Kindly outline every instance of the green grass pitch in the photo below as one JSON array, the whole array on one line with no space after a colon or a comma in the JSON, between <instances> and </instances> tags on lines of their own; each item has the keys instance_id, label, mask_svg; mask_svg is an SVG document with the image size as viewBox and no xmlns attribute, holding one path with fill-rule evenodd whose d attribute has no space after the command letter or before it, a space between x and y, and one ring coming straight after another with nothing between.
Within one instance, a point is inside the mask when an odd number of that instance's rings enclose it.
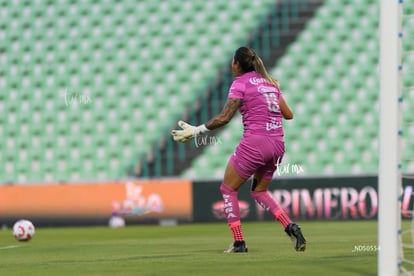
<instances>
[{"instance_id":1,"label":"green grass pitch","mask_svg":"<svg viewBox=\"0 0 414 276\"><path fill-rule=\"evenodd\" d=\"M377 252L368 250L354 250L360 246L377 246L377 221L372 221L345 222L300 222L303 232L308 241L306 252L295 252L290 240L285 234L280 224L276 222L243 223L243 229L249 249L249 253L229 254L222 253L231 242L231 235L226 223L202 224L187 224L174 226L136 225L118 229L101 227L37 228L35 237L30 242L16 242L12 236L11 229L0 231L0 275L183 275L336 275L377 275Z\"/></svg>"}]
</instances>

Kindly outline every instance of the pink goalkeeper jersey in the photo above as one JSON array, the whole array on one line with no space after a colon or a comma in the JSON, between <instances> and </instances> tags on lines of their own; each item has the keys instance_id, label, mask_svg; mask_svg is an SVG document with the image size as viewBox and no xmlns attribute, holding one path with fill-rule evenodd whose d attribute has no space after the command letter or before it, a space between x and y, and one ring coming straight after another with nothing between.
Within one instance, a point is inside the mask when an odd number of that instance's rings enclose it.
<instances>
[{"instance_id":1,"label":"pink goalkeeper jersey","mask_svg":"<svg viewBox=\"0 0 414 276\"><path fill-rule=\"evenodd\" d=\"M282 114L279 105L279 99L282 95L281 91L276 87L269 83L259 74L253 71L254 72L249 72L235 78L229 90L228 98L238 98L242 100L239 110L242 116L244 128L244 135L255 134L255 135L278 136L283 136L282 119Z\"/></svg>"}]
</instances>

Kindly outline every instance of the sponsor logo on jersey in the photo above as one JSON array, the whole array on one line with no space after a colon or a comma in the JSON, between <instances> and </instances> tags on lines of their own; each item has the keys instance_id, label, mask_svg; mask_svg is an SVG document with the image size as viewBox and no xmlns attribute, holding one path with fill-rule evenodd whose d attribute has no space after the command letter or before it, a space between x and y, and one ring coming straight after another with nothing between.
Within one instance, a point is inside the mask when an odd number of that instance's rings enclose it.
<instances>
[{"instance_id":1,"label":"sponsor logo on jersey","mask_svg":"<svg viewBox=\"0 0 414 276\"><path fill-rule=\"evenodd\" d=\"M253 85L257 85L263 83L267 83L267 80L264 78L251 77L250 79L249 77L249 82Z\"/></svg>"},{"instance_id":2,"label":"sponsor logo on jersey","mask_svg":"<svg viewBox=\"0 0 414 276\"><path fill-rule=\"evenodd\" d=\"M280 122L276 122L272 123L268 122L266 124L266 130L268 131L277 129L282 127L282 123Z\"/></svg>"},{"instance_id":3,"label":"sponsor logo on jersey","mask_svg":"<svg viewBox=\"0 0 414 276\"><path fill-rule=\"evenodd\" d=\"M258 91L262 93L273 93L277 92L277 89L276 88L272 86L267 86L261 85L258 87Z\"/></svg>"}]
</instances>

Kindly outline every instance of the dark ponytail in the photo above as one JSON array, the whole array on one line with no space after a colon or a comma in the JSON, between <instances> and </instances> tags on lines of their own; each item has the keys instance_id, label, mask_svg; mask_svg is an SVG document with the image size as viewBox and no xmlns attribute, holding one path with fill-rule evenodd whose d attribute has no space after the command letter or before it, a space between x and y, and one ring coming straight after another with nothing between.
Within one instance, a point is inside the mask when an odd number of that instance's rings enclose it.
<instances>
[{"instance_id":1,"label":"dark ponytail","mask_svg":"<svg viewBox=\"0 0 414 276\"><path fill-rule=\"evenodd\" d=\"M253 49L245 47L241 47L236 50L234 57L234 61L239 63L240 67L245 73L248 72L254 71L259 74L264 78L270 83L279 88L279 82L275 78L271 77L267 71L261 58L257 55Z\"/></svg>"}]
</instances>

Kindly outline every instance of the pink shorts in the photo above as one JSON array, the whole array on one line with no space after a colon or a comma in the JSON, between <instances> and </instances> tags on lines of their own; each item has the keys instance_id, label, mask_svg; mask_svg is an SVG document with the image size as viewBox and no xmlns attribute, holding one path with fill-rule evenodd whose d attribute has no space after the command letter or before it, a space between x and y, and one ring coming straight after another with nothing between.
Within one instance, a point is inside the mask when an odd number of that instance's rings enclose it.
<instances>
[{"instance_id":1,"label":"pink shorts","mask_svg":"<svg viewBox=\"0 0 414 276\"><path fill-rule=\"evenodd\" d=\"M247 179L255 173L265 179L272 179L274 173L278 165L281 161L285 151L283 136L272 136L250 135L243 137L232 156L231 156L229 160L234 167L236 171L242 178Z\"/></svg>"}]
</instances>

